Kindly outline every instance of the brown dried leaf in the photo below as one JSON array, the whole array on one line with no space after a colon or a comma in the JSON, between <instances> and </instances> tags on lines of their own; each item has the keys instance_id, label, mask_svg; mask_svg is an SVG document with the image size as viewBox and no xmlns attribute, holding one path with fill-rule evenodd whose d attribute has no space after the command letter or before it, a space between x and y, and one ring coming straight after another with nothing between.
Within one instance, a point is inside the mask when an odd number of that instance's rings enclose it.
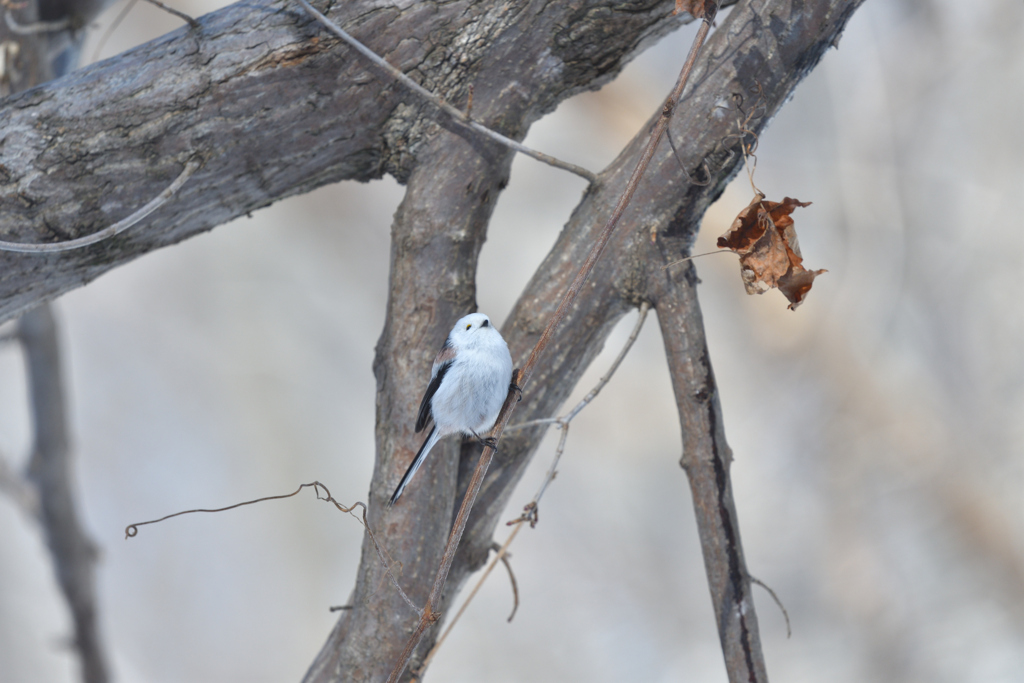
<instances>
[{"instance_id":1,"label":"brown dried leaf","mask_svg":"<svg viewBox=\"0 0 1024 683\"><path fill-rule=\"evenodd\" d=\"M696 19L701 19L706 16L713 15L717 2L716 0L676 0L674 13L687 12Z\"/></svg>"},{"instance_id":2,"label":"brown dried leaf","mask_svg":"<svg viewBox=\"0 0 1024 683\"><path fill-rule=\"evenodd\" d=\"M767 201L760 192L747 207L741 211L728 231L718 239L717 245L721 248L727 248L740 255L741 277L748 294L761 294L776 286L791 303L788 307L791 311L801 304L812 285L814 278L827 270L808 271L804 268L791 213L798 207L810 206L810 202L803 202L787 197L781 202Z\"/></svg>"}]
</instances>

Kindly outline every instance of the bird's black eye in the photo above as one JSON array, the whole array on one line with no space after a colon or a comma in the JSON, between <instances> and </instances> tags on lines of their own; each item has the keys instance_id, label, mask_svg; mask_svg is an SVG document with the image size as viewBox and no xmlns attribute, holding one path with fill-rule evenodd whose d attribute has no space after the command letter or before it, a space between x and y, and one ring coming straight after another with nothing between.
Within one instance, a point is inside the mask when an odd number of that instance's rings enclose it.
<instances>
[{"instance_id":1,"label":"bird's black eye","mask_svg":"<svg viewBox=\"0 0 1024 683\"><path fill-rule=\"evenodd\" d=\"M488 327L489 325L489 321L485 319L481 324L481 327Z\"/></svg>"}]
</instances>

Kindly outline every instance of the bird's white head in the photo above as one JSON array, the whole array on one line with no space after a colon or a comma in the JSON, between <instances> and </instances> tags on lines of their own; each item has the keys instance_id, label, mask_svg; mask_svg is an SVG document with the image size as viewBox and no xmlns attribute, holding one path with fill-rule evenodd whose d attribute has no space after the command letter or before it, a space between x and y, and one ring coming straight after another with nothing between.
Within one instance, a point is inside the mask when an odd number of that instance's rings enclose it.
<instances>
[{"instance_id":1,"label":"bird's white head","mask_svg":"<svg viewBox=\"0 0 1024 683\"><path fill-rule=\"evenodd\" d=\"M482 313L472 313L461 318L455 325L450 334L450 338L457 348L492 342L495 338L501 339L500 334L492 325L488 316Z\"/></svg>"}]
</instances>

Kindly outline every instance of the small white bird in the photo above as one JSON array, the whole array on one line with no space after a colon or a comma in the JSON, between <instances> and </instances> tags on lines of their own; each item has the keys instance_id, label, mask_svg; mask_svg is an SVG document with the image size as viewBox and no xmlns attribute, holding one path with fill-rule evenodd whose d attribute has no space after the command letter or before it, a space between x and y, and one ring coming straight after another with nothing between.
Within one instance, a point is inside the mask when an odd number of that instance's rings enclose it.
<instances>
[{"instance_id":1,"label":"small white bird","mask_svg":"<svg viewBox=\"0 0 1024 683\"><path fill-rule=\"evenodd\" d=\"M416 433L422 431L431 420L435 424L402 479L390 500L389 507L396 502L437 441L446 435L460 433L485 441L479 435L488 431L493 427L510 388L512 380L512 360L506 342L484 313L474 313L461 318L454 326L434 361L431 372L431 379L422 400L415 426Z\"/></svg>"}]
</instances>

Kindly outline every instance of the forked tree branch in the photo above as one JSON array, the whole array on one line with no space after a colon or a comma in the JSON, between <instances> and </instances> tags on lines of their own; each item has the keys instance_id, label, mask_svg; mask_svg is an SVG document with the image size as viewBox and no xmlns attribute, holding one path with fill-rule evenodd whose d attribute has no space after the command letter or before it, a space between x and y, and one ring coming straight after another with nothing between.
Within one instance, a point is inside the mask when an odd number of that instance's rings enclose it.
<instances>
[{"instance_id":1,"label":"forked tree branch","mask_svg":"<svg viewBox=\"0 0 1024 683\"><path fill-rule=\"evenodd\" d=\"M692 185L682 179L679 165L667 145L661 148L626 218L630 229L619 233L553 344L553 359L544 379L535 385L516 413L525 420L549 417L555 413L620 316L647 296L647 259L687 255L705 210L718 197L742 157L722 141L734 136L743 114L729 107L728 100L740 96L754 98L760 89L764 98L764 115L753 126L760 132L826 50L833 45L860 1L839 0L814 3L740 3L725 20L708 42L709 65L698 64L693 87L679 107L672 129L685 165L692 172L706 164L713 170L710 184ZM539 334L538 323L557 303L558 289L566 283L568 265L582 260L586 246L615 199L601 190L586 196L522 296L503 330L516 358L526 353ZM448 583L459 587L476 568L484 565L495 528L503 516L509 496L530 461L544 431L542 427L504 436L501 455L493 462ZM638 152L643 132L603 174L602 187L614 187L624 181ZM468 478L473 461L465 452L459 485ZM651 227L655 227L656 241L651 243ZM706 106L715 112L709 119Z\"/></svg>"},{"instance_id":2,"label":"forked tree branch","mask_svg":"<svg viewBox=\"0 0 1024 683\"><path fill-rule=\"evenodd\" d=\"M602 228L575 277L569 285L557 308L551 316L525 364L516 374L513 381L524 392L555 331L560 325L596 266L637 189L666 130L715 17L712 11L702 22L674 87L666 100L661 113L614 209ZM496 450L494 446L489 445L484 448L468 485L443 553L433 586L419 623L395 664L387 683L397 683L427 627L438 620L438 613L449 572L485 475ZM499 439L517 404L517 392L511 389L491 433L492 439Z\"/></svg>"},{"instance_id":3,"label":"forked tree branch","mask_svg":"<svg viewBox=\"0 0 1024 683\"><path fill-rule=\"evenodd\" d=\"M477 461L469 445L459 466L452 463L456 445L448 443L421 472L422 488L407 493L411 504L384 519L379 505L418 445L410 430L424 372L454 318L475 307L475 263L496 196L507 181L510 156L505 149L444 127L393 87L378 82L347 49L325 39L285 1L254 0L202 17L199 30L180 32L3 103L0 124L5 132L0 180L10 201L0 204L0 238L31 243L79 238L155 196L178 172L193 149L211 160L175 197L175 211L160 210L129 233L63 257L0 255L0 318L76 286L146 251L180 240L291 194L344 178L366 180L389 172L410 185L393 230L389 309L374 368L378 378L378 451L370 499L370 521L404 568L402 580L413 600L425 604L453 514ZM753 126L759 132L838 35L860 0L773 0L740 3L709 42L709 64L697 64L692 90L675 116L675 139L688 174L703 179L707 167L712 181L702 188L684 181L666 146L658 150L619 231L548 347L544 363L518 412L527 420L552 416L622 315L646 296L647 258L686 253L705 209L720 193L739 158L728 142L737 122L729 103L763 92L766 115ZM513 138L522 138L531 122L577 91L605 82L640 45L676 25L669 1L625 13L616 2L518 4L510 15L485 2L416 3L404 9L355 0L336 4L329 16L401 69L453 102L474 85L474 116ZM533 348L571 278L609 216L648 135L646 129L601 176L602 187L588 192L502 330L518 360ZM309 672L309 680L381 680L405 638L400 621L405 604L381 586L371 543L366 545L353 600ZM541 426L505 438L483 484L441 600L448 603L473 569L484 563L500 513L545 430ZM261 109L269 94L283 106Z\"/></svg>"},{"instance_id":4,"label":"forked tree branch","mask_svg":"<svg viewBox=\"0 0 1024 683\"><path fill-rule=\"evenodd\" d=\"M792 90L834 42L860 0L740 2L707 43L708 63L697 62L692 87L677 110L673 127L680 155L692 175L706 164L712 173L711 182L697 186L686 182L668 145L660 146L610 246L549 346L542 369L517 411L524 420L547 418L556 413L620 317L644 299L647 250L663 251L675 258L687 252L705 209L721 192L740 159L735 138L742 114L729 103L762 93L764 115L751 126L759 132L791 95ZM437 263L461 264L450 247L455 242L477 244L480 233L446 223L460 212L447 210L451 191L466 184L465 176L448 177L468 159L461 150L440 157L432 147L396 219L393 236L391 299L375 367L378 377L378 459L371 490L371 522L404 567L403 586L425 605L438 552L477 463L479 447L464 444L456 485L449 456L454 444L444 442L420 472L421 484L407 491L408 505L396 505L386 518L378 513L420 443L411 431L418 397L434 351L441 344L452 320L472 308L472 275L461 268L451 275L435 270ZM648 138L653 119L602 175L600 186L588 192L502 327L514 359L524 359L536 343L546 323L611 212ZM366 543L351 609L342 616L307 675L306 681L381 680L406 639L398 621L401 605L373 590L381 581ZM444 590L442 610L474 570L485 565L495 530L507 506L508 498L545 432L541 426L506 435L489 469ZM437 632L429 628L411 663L417 668ZM429 203L438 219L411 225L410 217ZM477 182L489 184L504 168L483 166ZM651 243L651 226L656 227L657 242Z\"/></svg>"}]
</instances>

